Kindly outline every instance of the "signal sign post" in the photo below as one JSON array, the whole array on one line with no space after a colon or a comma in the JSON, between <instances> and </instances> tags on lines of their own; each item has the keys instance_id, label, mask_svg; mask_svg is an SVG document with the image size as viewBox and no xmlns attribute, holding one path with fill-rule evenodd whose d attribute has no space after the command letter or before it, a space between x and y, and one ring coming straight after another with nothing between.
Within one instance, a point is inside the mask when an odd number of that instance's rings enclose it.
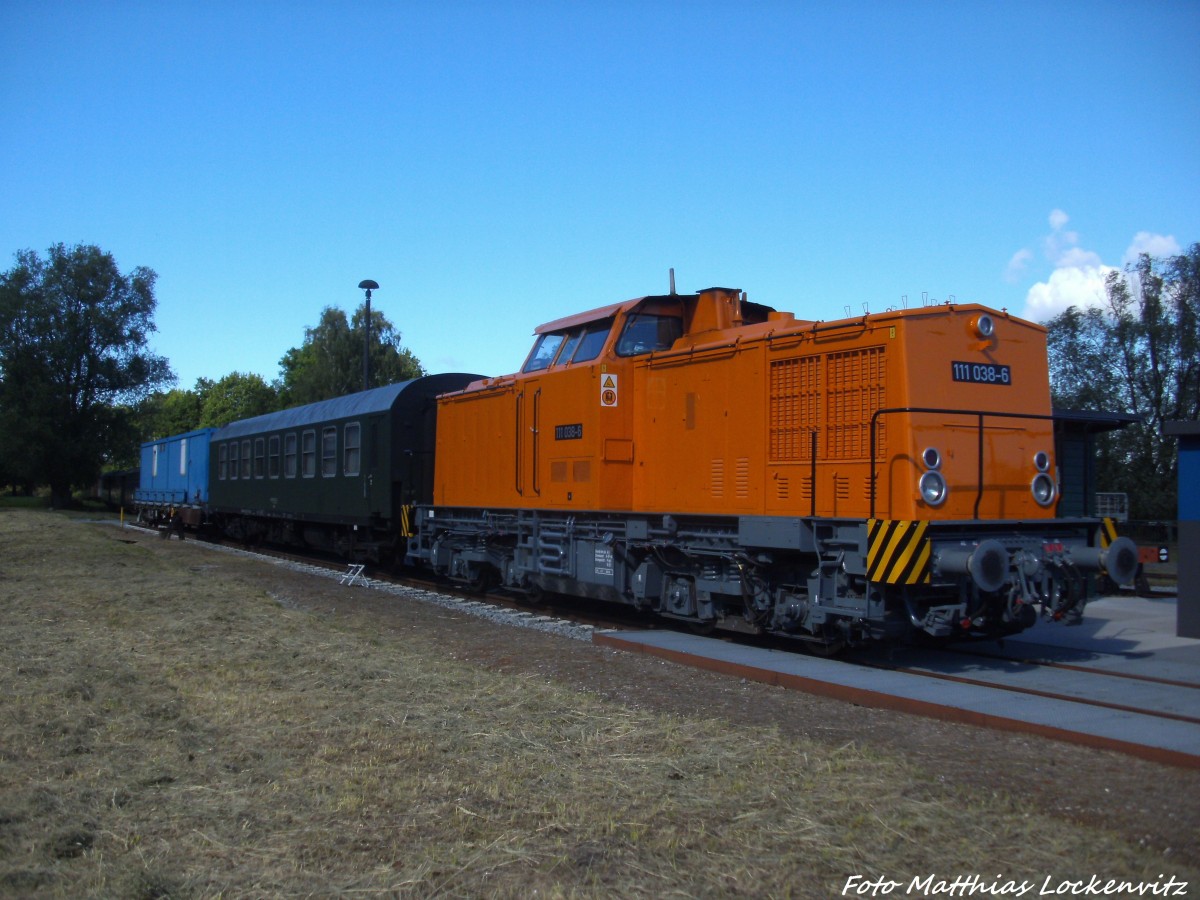
<instances>
[{"instance_id":1,"label":"signal sign post","mask_svg":"<svg viewBox=\"0 0 1200 900\"><path fill-rule=\"evenodd\" d=\"M1200 638L1200 421L1172 421L1164 424L1163 434L1179 436L1178 471L1178 538L1179 542L1178 569L1177 636Z\"/></svg>"}]
</instances>

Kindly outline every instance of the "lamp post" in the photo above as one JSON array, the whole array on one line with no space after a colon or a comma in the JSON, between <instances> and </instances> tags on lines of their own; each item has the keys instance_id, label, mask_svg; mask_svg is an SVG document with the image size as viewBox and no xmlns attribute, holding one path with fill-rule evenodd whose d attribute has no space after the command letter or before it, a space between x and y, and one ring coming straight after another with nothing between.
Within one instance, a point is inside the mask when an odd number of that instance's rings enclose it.
<instances>
[{"instance_id":1,"label":"lamp post","mask_svg":"<svg viewBox=\"0 0 1200 900\"><path fill-rule=\"evenodd\" d=\"M364 341L363 378L363 391L370 389L370 365L369 361L371 318L371 301L372 291L379 289L378 283L370 279L359 282L359 288L365 291L365 318Z\"/></svg>"}]
</instances>

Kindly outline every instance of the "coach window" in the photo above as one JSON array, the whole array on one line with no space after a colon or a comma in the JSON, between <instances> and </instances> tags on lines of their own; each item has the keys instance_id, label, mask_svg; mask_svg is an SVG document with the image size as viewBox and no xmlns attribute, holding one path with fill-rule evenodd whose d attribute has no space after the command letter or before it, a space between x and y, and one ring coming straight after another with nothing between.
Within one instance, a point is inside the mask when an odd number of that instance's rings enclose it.
<instances>
[{"instance_id":1,"label":"coach window","mask_svg":"<svg viewBox=\"0 0 1200 900\"><path fill-rule=\"evenodd\" d=\"M295 433L288 433L284 439L284 478L295 478L297 474L297 437Z\"/></svg>"},{"instance_id":2,"label":"coach window","mask_svg":"<svg viewBox=\"0 0 1200 900\"><path fill-rule=\"evenodd\" d=\"M265 439L261 437L255 439L254 444L254 477L259 480L265 476Z\"/></svg>"},{"instance_id":3,"label":"coach window","mask_svg":"<svg viewBox=\"0 0 1200 900\"><path fill-rule=\"evenodd\" d=\"M361 440L359 423L346 424L344 431L344 476L357 476L360 471L361 450L360 445Z\"/></svg>"},{"instance_id":4,"label":"coach window","mask_svg":"<svg viewBox=\"0 0 1200 900\"><path fill-rule=\"evenodd\" d=\"M228 468L229 464L228 457L228 445L222 443L218 449L218 476L220 480L226 480L228 477Z\"/></svg>"},{"instance_id":5,"label":"coach window","mask_svg":"<svg viewBox=\"0 0 1200 900\"><path fill-rule=\"evenodd\" d=\"M183 437L180 441L180 466L179 475L187 475L187 451L188 439Z\"/></svg>"},{"instance_id":6,"label":"coach window","mask_svg":"<svg viewBox=\"0 0 1200 900\"><path fill-rule=\"evenodd\" d=\"M275 479L279 478L280 472L280 439L278 435L274 435L269 438L268 447L268 477Z\"/></svg>"},{"instance_id":7,"label":"coach window","mask_svg":"<svg viewBox=\"0 0 1200 900\"><path fill-rule=\"evenodd\" d=\"M336 436L336 427L331 426L323 429L322 434L322 452L321 469L323 477L332 477L336 475Z\"/></svg>"},{"instance_id":8,"label":"coach window","mask_svg":"<svg viewBox=\"0 0 1200 900\"><path fill-rule=\"evenodd\" d=\"M235 480L239 478L240 467L239 456L239 445L237 441L230 441L229 445L230 479Z\"/></svg>"},{"instance_id":9,"label":"coach window","mask_svg":"<svg viewBox=\"0 0 1200 900\"><path fill-rule=\"evenodd\" d=\"M152 456L151 474L152 478L158 476L158 466L159 446L155 445L152 449L151 458Z\"/></svg>"},{"instance_id":10,"label":"coach window","mask_svg":"<svg viewBox=\"0 0 1200 900\"><path fill-rule=\"evenodd\" d=\"M252 461L251 452L251 441L248 439L241 442L241 478L247 479L251 478Z\"/></svg>"},{"instance_id":11,"label":"coach window","mask_svg":"<svg viewBox=\"0 0 1200 900\"><path fill-rule=\"evenodd\" d=\"M617 356L630 356L669 349L682 335L682 320L677 316L646 313L636 313L629 316L616 349Z\"/></svg>"},{"instance_id":12,"label":"coach window","mask_svg":"<svg viewBox=\"0 0 1200 900\"><path fill-rule=\"evenodd\" d=\"M314 430L307 430L302 433L301 463L302 476L306 478L314 477L316 473L316 436Z\"/></svg>"}]
</instances>

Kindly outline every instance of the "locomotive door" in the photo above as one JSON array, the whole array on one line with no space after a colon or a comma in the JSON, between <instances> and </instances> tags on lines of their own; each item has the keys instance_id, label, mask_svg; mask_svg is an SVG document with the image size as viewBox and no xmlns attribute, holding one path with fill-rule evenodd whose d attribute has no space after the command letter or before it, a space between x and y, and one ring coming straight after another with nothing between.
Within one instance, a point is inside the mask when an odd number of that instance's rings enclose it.
<instances>
[{"instance_id":1,"label":"locomotive door","mask_svg":"<svg viewBox=\"0 0 1200 900\"><path fill-rule=\"evenodd\" d=\"M515 487L518 495L527 502L541 496L540 463L541 448L540 441L542 391L539 381L534 379L524 382L516 397L516 410Z\"/></svg>"}]
</instances>

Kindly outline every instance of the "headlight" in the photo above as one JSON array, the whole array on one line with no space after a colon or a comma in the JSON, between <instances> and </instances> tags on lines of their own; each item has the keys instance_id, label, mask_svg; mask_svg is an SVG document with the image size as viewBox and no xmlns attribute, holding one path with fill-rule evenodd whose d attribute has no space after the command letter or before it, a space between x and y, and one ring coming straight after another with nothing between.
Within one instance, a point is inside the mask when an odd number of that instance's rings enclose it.
<instances>
[{"instance_id":1,"label":"headlight","mask_svg":"<svg viewBox=\"0 0 1200 900\"><path fill-rule=\"evenodd\" d=\"M1054 482L1048 474L1040 473L1034 477L1031 486L1031 491L1036 502L1043 507L1048 506L1054 501L1056 494L1056 488Z\"/></svg>"},{"instance_id":2,"label":"headlight","mask_svg":"<svg viewBox=\"0 0 1200 900\"><path fill-rule=\"evenodd\" d=\"M945 501L948 491L946 481L942 475L935 471L925 472L919 482L919 489L922 499L931 506L937 506Z\"/></svg>"},{"instance_id":3,"label":"headlight","mask_svg":"<svg viewBox=\"0 0 1200 900\"><path fill-rule=\"evenodd\" d=\"M976 333L980 338L989 339L993 336L995 329L994 320L988 314L982 314L975 318L972 324Z\"/></svg>"},{"instance_id":4,"label":"headlight","mask_svg":"<svg viewBox=\"0 0 1200 900\"><path fill-rule=\"evenodd\" d=\"M924 450L922 454L922 459L927 469L938 469L941 464L941 457L939 452L936 448L930 447Z\"/></svg>"},{"instance_id":5,"label":"headlight","mask_svg":"<svg viewBox=\"0 0 1200 900\"><path fill-rule=\"evenodd\" d=\"M1040 451L1034 455L1033 460L1035 466L1039 472L1047 472L1049 468L1050 460L1049 456L1046 452Z\"/></svg>"}]
</instances>

